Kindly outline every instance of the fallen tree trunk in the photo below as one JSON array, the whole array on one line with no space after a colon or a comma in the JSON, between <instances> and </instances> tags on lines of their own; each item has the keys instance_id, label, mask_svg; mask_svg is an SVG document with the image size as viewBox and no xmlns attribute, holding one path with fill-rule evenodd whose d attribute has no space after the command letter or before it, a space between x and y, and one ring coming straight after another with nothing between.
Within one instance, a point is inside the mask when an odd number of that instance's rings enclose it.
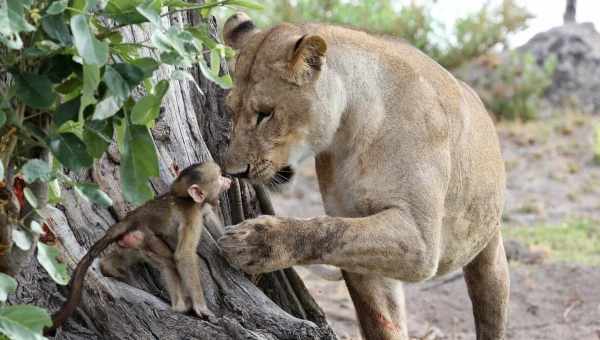
<instances>
[{"instance_id":1,"label":"fallen tree trunk","mask_svg":"<svg viewBox=\"0 0 600 340\"><path fill-rule=\"evenodd\" d=\"M212 226L203 235L198 251L208 306L218 317L217 323L210 323L194 316L170 311L167 295L158 274L151 268L141 265L132 269L131 282L124 283L102 276L96 262L87 275L82 302L76 313L57 334L58 339L266 339L336 339L335 335L327 324L323 313L314 301L292 268L251 278L233 268L220 256L216 241L222 233L222 226ZM211 153L218 161L228 139L229 115L222 108L223 91L207 81L196 70L195 76L204 94L199 93L192 83L172 80L159 121L153 130L160 161L160 177L151 182L157 192L164 192L178 170L192 163L211 159ZM53 231L65 262L72 268L94 241L101 237L105 230L132 208L122 197L119 184L118 157L115 152L110 152L95 164L91 172L69 175L80 180L95 181L113 199L114 205L109 211L80 198L72 189L63 191L63 203L56 208L46 208L44 212L48 225ZM55 311L63 304L68 287L57 287L36 261L30 261L18 276L19 287L15 295L10 298L10 303L31 303ZM262 210L256 202L254 189L246 183L236 181L231 191L221 198L221 214L226 225L257 215ZM148 39L146 32L129 30L126 35L134 42ZM178 12L172 21L188 22L193 19ZM167 78L172 69L164 68L160 77ZM271 206L262 206L264 213L273 213Z\"/></svg>"}]
</instances>

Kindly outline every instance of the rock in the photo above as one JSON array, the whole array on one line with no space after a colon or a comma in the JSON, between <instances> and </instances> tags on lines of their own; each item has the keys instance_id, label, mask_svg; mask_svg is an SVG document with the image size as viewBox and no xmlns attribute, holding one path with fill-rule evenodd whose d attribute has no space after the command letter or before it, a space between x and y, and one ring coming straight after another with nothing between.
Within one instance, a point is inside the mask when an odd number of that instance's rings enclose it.
<instances>
[{"instance_id":1,"label":"rock","mask_svg":"<svg viewBox=\"0 0 600 340\"><path fill-rule=\"evenodd\" d=\"M552 106L573 106L584 113L600 113L600 60L600 35L592 23L575 23L553 28L536 35L524 45L518 48L518 52L533 53L539 65L543 65L544 61L552 55L556 56L558 61L552 84L546 91L545 98Z\"/></svg>"}]
</instances>

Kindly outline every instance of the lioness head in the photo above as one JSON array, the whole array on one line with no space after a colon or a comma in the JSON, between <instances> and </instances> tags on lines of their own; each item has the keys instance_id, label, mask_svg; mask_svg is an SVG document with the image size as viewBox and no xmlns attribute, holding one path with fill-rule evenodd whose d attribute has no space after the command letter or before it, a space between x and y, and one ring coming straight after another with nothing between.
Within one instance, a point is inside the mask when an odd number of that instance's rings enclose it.
<instances>
[{"instance_id":1,"label":"lioness head","mask_svg":"<svg viewBox=\"0 0 600 340\"><path fill-rule=\"evenodd\" d=\"M245 177L255 182L277 184L288 182L294 174L294 167L303 159L317 152L332 134L326 129L329 106L327 94L323 94L323 76L326 69L326 58L327 44L321 36L305 32L305 28L283 24L264 31L258 30L248 16L243 13L239 13L227 19L223 34L226 43L238 51L237 59L231 67L235 85L227 97L226 103L233 114L233 127L231 143L224 163L225 171Z\"/></svg>"}]
</instances>

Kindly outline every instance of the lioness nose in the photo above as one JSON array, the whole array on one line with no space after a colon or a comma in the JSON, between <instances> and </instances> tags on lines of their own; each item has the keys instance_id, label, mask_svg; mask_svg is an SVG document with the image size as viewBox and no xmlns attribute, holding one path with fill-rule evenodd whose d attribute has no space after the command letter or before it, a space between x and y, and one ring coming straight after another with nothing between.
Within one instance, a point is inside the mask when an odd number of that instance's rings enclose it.
<instances>
[{"instance_id":1,"label":"lioness nose","mask_svg":"<svg viewBox=\"0 0 600 340\"><path fill-rule=\"evenodd\" d=\"M241 178L248 178L250 170L250 166L251 165L247 164L245 169L234 169L226 168L227 172L227 175L234 177Z\"/></svg>"}]
</instances>

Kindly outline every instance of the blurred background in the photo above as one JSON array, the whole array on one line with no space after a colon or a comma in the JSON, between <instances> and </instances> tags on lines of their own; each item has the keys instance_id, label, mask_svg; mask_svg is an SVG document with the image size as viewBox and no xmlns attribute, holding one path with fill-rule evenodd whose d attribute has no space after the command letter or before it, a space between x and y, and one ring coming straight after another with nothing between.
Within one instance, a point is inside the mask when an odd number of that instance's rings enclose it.
<instances>
[{"instance_id":1,"label":"blurred background","mask_svg":"<svg viewBox=\"0 0 600 340\"><path fill-rule=\"evenodd\" d=\"M509 339L600 339L600 184L600 35L596 29L600 24L600 0L547 0L495 1L451 0L423 1L383 0L264 0L266 10L249 14L263 27L286 21L296 22L319 21L355 27L377 34L394 36L408 41L472 86L478 92L496 123L508 174L508 192L504 215L505 244L511 264L512 294ZM431 282L407 286L410 335L418 339L475 339L471 308L461 273L455 273ZM342 339L360 339L353 308L343 282L328 282L307 271L300 269L312 291ZM277 214L310 218L324 213L315 177L314 164L309 162L302 168L292 189L274 196Z\"/></svg>"}]
</instances>

